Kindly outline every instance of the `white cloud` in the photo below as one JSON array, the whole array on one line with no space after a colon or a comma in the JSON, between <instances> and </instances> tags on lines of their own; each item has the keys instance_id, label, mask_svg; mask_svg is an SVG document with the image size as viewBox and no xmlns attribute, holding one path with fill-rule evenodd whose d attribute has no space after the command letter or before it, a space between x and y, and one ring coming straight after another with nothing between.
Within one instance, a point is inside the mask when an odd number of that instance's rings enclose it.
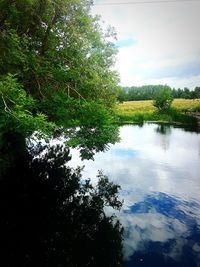
<instances>
[{"instance_id":1,"label":"white cloud","mask_svg":"<svg viewBox=\"0 0 200 267\"><path fill-rule=\"evenodd\" d=\"M157 84L168 84L173 87L188 87L192 88L200 84L200 67L197 74L197 70L200 63L200 38L199 17L200 3L194 2L186 2L182 3L177 3L129 5L93 6L93 14L101 14L102 18L105 22L105 24L109 24L115 27L117 31L119 40L133 39L137 41L133 45L119 48L119 53L117 57L117 61L116 68L120 73L122 85L140 85L152 83ZM197 66L193 76L191 73L193 71L188 67L188 72L190 69L190 75L187 75L187 70L186 66L191 66ZM182 70L181 78L176 71L184 68L186 78ZM156 77L156 73L160 71L161 69L163 73L163 77ZM118 0L103 0L100 2L117 2ZM174 72L167 73L171 67ZM150 75L153 70L153 76Z\"/></svg>"},{"instance_id":2,"label":"white cloud","mask_svg":"<svg viewBox=\"0 0 200 267\"><path fill-rule=\"evenodd\" d=\"M174 239L174 247L167 253L171 255L169 256L175 257L182 252L182 248L184 244L184 235L188 235L189 233L186 225L182 223L178 220L169 218L152 210L151 212L147 213L132 214L122 213L120 219L127 232L126 238L124 242L124 257L126 260L136 251L145 249L145 243L149 241L166 243L165 242Z\"/></svg>"}]
</instances>

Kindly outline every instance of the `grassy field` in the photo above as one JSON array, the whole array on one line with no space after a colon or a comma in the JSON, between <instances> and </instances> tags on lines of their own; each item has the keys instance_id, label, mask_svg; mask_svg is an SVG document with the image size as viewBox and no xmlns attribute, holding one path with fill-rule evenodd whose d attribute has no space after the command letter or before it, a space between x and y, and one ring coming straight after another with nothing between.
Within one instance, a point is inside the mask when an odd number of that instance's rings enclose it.
<instances>
[{"instance_id":1,"label":"grassy field","mask_svg":"<svg viewBox=\"0 0 200 267\"><path fill-rule=\"evenodd\" d=\"M175 99L172 104L172 110L167 113L158 113L156 109L153 105L153 101L152 100L140 101L129 101L118 104L117 109L117 118L119 122L133 122L138 123L145 121L159 121L188 123L190 122L194 122L193 118L189 117L190 116L185 115L185 111L189 109L200 109L200 99L193 100L187 99Z\"/></svg>"}]
</instances>

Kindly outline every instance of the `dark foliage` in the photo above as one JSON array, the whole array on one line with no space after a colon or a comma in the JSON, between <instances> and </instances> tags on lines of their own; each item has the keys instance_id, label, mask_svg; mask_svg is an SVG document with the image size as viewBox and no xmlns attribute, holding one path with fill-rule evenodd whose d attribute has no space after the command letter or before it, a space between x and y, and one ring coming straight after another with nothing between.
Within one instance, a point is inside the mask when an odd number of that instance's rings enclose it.
<instances>
[{"instance_id":1,"label":"dark foliage","mask_svg":"<svg viewBox=\"0 0 200 267\"><path fill-rule=\"evenodd\" d=\"M0 210L1 216L0 220L1 252L0 266L54 266L78 267L91 266L112 267L121 265L122 257L122 228L119 222L113 217L106 216L104 210L105 205L118 209L122 206L117 197L119 186L109 182L107 177L99 173L99 181L96 187L92 186L89 180L85 181L81 180L81 168L73 170L65 165L70 160L69 149L63 146L45 147L40 144L36 148L24 151L6 171L0 181Z\"/></svg>"}]
</instances>

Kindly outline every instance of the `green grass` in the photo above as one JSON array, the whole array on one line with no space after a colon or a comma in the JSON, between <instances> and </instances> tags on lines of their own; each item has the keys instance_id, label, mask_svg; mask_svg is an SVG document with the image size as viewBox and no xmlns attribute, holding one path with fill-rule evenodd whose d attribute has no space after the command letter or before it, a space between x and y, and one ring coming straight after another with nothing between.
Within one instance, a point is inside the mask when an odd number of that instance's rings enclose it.
<instances>
[{"instance_id":1,"label":"green grass","mask_svg":"<svg viewBox=\"0 0 200 267\"><path fill-rule=\"evenodd\" d=\"M185 111L189 109L200 110L200 99L195 100L183 99L175 99L172 104L172 108L168 111L164 113L162 112L158 112L153 105L153 101L149 100L145 101L128 101L117 105L117 121L120 123L141 123L145 121L156 121L160 122L179 123L189 123L193 124L197 120L192 117L185 114Z\"/></svg>"}]
</instances>

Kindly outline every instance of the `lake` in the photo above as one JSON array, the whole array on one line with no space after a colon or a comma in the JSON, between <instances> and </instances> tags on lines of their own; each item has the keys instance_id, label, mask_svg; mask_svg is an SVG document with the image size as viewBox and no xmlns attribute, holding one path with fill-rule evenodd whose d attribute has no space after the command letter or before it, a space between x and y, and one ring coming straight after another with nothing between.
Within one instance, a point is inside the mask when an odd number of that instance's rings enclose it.
<instances>
[{"instance_id":1,"label":"lake","mask_svg":"<svg viewBox=\"0 0 200 267\"><path fill-rule=\"evenodd\" d=\"M73 150L70 166L85 165L82 178L95 177L98 170L103 170L104 174L108 175L111 181L120 184L122 189L120 197L124 200L123 209L118 213L116 213L124 227L124 267L136 266L155 267L200 267L200 134L192 130L179 128L170 125L144 124L143 126L131 125L121 126L120 131L121 141L111 146L109 150L103 153L96 154L93 161L81 161L77 151Z\"/></svg>"}]
</instances>

